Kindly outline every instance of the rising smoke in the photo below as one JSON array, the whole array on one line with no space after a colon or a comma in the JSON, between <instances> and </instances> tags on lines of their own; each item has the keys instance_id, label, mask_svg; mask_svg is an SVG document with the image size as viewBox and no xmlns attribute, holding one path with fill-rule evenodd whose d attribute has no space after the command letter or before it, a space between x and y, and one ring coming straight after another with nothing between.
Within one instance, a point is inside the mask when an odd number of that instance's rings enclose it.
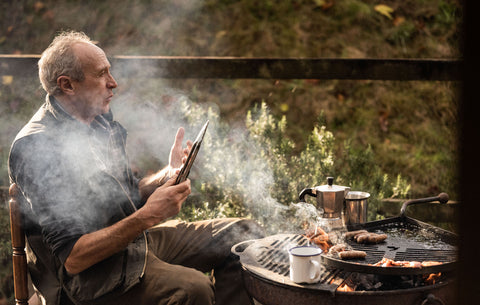
<instances>
[{"instance_id":1,"label":"rising smoke","mask_svg":"<svg viewBox=\"0 0 480 305\"><path fill-rule=\"evenodd\" d=\"M190 178L201 183L192 183L192 186L210 184L233 196L240 198L249 215L258 220L272 231L287 231L298 230L304 220L313 221L318 218L318 212L313 206L306 203L287 206L278 202L274 197L274 175L258 142L250 138L248 130L241 123L226 124L220 118L218 106L214 104L197 103L191 100L187 93L167 87L167 84L157 79L148 85L141 81L142 87L133 86L126 89L122 89L112 104L115 118L125 126L129 132L128 147L129 156L132 161L145 159L156 160L159 166L166 165L170 148L173 143L176 130L182 125L186 130L186 138L194 140L202 125L209 119L210 123ZM192 190L194 194L200 190ZM143 169L144 173L149 169Z\"/></svg>"}]
</instances>

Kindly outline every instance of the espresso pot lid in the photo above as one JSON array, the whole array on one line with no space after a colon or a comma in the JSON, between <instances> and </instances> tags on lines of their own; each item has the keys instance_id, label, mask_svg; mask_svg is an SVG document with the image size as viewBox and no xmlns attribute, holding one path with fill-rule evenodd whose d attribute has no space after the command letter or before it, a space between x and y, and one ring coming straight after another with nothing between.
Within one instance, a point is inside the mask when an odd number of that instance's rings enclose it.
<instances>
[{"instance_id":1,"label":"espresso pot lid","mask_svg":"<svg viewBox=\"0 0 480 305\"><path fill-rule=\"evenodd\" d=\"M318 192L337 192L341 191L343 192L350 189L349 187L336 185L333 184L334 177L327 177L327 183L328 184L315 187L315 191L316 190L318 195Z\"/></svg>"}]
</instances>

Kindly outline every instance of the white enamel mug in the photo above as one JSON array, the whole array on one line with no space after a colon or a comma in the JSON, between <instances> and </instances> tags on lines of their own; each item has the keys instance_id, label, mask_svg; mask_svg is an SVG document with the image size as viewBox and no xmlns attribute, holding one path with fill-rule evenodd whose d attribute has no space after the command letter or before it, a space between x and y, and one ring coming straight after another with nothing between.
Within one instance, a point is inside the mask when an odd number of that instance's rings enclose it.
<instances>
[{"instance_id":1,"label":"white enamel mug","mask_svg":"<svg viewBox=\"0 0 480 305\"><path fill-rule=\"evenodd\" d=\"M320 248L308 246L300 246L289 249L290 273L290 278L293 282L298 283L315 283L319 281L322 273L323 268L321 264L321 255L322 251Z\"/></svg>"}]
</instances>

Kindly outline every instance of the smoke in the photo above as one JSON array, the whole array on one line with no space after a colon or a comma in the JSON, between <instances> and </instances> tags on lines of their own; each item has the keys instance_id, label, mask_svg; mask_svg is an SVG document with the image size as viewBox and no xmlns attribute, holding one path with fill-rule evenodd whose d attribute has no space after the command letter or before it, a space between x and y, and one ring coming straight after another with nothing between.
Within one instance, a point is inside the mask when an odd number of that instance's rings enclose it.
<instances>
[{"instance_id":1,"label":"smoke","mask_svg":"<svg viewBox=\"0 0 480 305\"><path fill-rule=\"evenodd\" d=\"M124 125L129 133L127 150L133 164L139 164L138 160L145 160L140 172L146 173L157 170L167 164L169 152L177 130L181 125L186 130L185 143L186 139L194 140L206 120L211 120L190 176L192 180L192 194L198 194L202 192L194 187L209 185L212 191L217 191L223 195L223 200L241 201L248 214L261 223L271 232L287 232L298 231L307 222L315 221L318 217L316 208L306 203L293 203L287 206L278 202L274 197L274 189L275 178L272 170L259 142L249 137L249 133L244 124L235 122L228 124L222 121L217 105L212 103L200 103L191 100L186 92L170 88L168 84L156 79L149 82L139 81L140 86L134 84L122 89L112 103L114 118ZM151 168L152 164L159 167ZM207 200L212 199L207 195Z\"/></svg>"},{"instance_id":2,"label":"smoke","mask_svg":"<svg viewBox=\"0 0 480 305\"><path fill-rule=\"evenodd\" d=\"M128 131L127 149L131 163L139 169L140 174L158 170L167 164L170 150L177 129L182 125L186 131L185 139L193 140L206 120L210 120L209 126L190 177L193 183L192 195L201 192L200 187L208 184L220 190L226 200L234 199L242 202L249 216L261 223L269 233L299 232L306 222L311 222L317 220L316 209L311 205L294 203L287 205L279 203L275 198L275 178L272 170L259 142L251 138L244 124L237 122L227 124L221 120L219 108L216 104L192 101L187 93L176 89L158 79L137 79L133 82L117 79L119 87L111 104L114 119L122 124ZM60 166L50 167L45 166L58 163L57 156L47 151L43 153L34 152L40 158L39 167L28 169L30 175L41 178L34 180L39 182L38 188L45 189L45 180L51 185L50 192L42 194L44 202L55 202L59 205L50 209L54 219L66 219L63 224L52 223L52 233L59 230L55 227L69 223L63 228L71 234L90 230L90 225L95 226L103 221L99 216L103 210L112 210L109 206L100 207L100 211L77 201L88 194L82 194L82 189L65 184L70 180L64 178L65 173ZM112 195L108 181L97 181L97 167L87 162L77 162L86 156L81 153L90 146L89 138L80 138L77 130L73 129L71 134L62 135L62 149L70 158L66 164L75 164L76 170L85 172L84 179L73 185L85 184L84 190L90 188L105 192L101 197ZM81 228L71 225L85 223ZM48 212L39 210L37 215ZM38 222L39 218L34 216L33 221ZM218 202L209 201L212 205Z\"/></svg>"},{"instance_id":3,"label":"smoke","mask_svg":"<svg viewBox=\"0 0 480 305\"><path fill-rule=\"evenodd\" d=\"M292 214L292 208L279 203L272 195L275 178L257 143L248 138L248 132L239 122L226 126L221 121L217 104L198 103L190 100L189 94L173 88L161 79L154 79L152 75L163 75L152 71L153 67L145 66L138 66L138 62L124 60L125 66L113 66L112 73L115 77L125 75L130 78L117 79L119 86L111 105L115 119L128 129L128 154L133 168L140 176L159 169L167 164L169 152L177 129L182 125L186 131L186 139L194 139L201 126L209 119L210 123L205 139L196 162L197 166L191 174L191 178L229 191L226 197L238 197L253 217L268 225L286 224L285 215ZM161 3L150 3L146 15L144 8L137 3L118 7L128 10L126 22L132 25L132 29L118 35L105 35L110 27L105 18L98 18L99 10L86 15L88 23L96 24L97 31L103 35L92 35L94 39L98 39L108 54L125 54L158 55L167 54L186 55L193 54L199 41L209 41L213 36L191 38L189 30L195 23L193 15L205 2L200 0L179 0L169 4ZM142 18L141 27L135 27L133 20ZM151 78L137 77L138 71ZM169 46L185 46L181 51ZM148 45L148 49L139 50L139 46ZM147 45L145 40L157 40ZM135 38L139 44L132 43Z\"/></svg>"}]
</instances>

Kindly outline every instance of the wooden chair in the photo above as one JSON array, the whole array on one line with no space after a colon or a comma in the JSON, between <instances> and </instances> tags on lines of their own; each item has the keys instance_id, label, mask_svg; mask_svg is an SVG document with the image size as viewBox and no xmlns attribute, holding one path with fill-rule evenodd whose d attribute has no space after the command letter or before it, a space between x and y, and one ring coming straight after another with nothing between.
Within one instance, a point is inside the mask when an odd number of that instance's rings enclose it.
<instances>
[{"instance_id":1,"label":"wooden chair","mask_svg":"<svg viewBox=\"0 0 480 305\"><path fill-rule=\"evenodd\" d=\"M17 305L28 305L28 299L29 295L28 288L28 279L27 272L28 272L25 248L25 244L24 223L23 214L21 210L21 203L18 198L19 196L19 190L15 183L12 183L9 189L9 193L10 201L9 199L10 220L13 254L12 258L13 262L13 269L14 289L15 301Z\"/></svg>"}]
</instances>

